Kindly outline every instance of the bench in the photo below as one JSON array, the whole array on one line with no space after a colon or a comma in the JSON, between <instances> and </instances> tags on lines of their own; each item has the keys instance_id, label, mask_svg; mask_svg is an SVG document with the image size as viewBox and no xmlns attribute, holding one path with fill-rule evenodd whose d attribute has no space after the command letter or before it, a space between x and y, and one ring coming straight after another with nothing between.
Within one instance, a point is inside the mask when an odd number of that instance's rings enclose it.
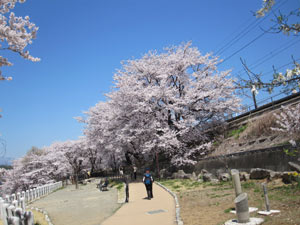
<instances>
[{"instance_id":1,"label":"bench","mask_svg":"<svg viewBox=\"0 0 300 225\"><path fill-rule=\"evenodd\" d=\"M97 188L101 191L108 191L108 183L109 185L108 179L105 179L104 183L103 181L102 183L101 178L98 184L97 183Z\"/></svg>"}]
</instances>

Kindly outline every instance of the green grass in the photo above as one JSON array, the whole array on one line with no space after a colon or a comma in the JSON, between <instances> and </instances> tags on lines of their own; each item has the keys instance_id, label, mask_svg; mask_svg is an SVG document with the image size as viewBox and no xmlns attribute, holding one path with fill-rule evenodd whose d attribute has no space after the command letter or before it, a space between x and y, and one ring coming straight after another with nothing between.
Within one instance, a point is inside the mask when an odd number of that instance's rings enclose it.
<instances>
[{"instance_id":1,"label":"green grass","mask_svg":"<svg viewBox=\"0 0 300 225\"><path fill-rule=\"evenodd\" d=\"M247 181L241 184L241 185L243 189L251 189L256 188L256 186L255 182L251 181Z\"/></svg>"},{"instance_id":2,"label":"green grass","mask_svg":"<svg viewBox=\"0 0 300 225\"><path fill-rule=\"evenodd\" d=\"M235 210L235 208L228 208L224 210L224 213L230 213L230 211Z\"/></svg>"},{"instance_id":3,"label":"green grass","mask_svg":"<svg viewBox=\"0 0 300 225\"><path fill-rule=\"evenodd\" d=\"M228 135L230 137L235 137L233 138L238 139L240 134L245 130L247 129L247 125L244 125L239 128L231 131L230 131Z\"/></svg>"},{"instance_id":4,"label":"green grass","mask_svg":"<svg viewBox=\"0 0 300 225\"><path fill-rule=\"evenodd\" d=\"M161 180L160 183L167 187L176 191L179 191L181 189L186 189L188 190L196 188L202 185L202 183L200 182L195 181L188 179L170 179L168 180Z\"/></svg>"}]
</instances>

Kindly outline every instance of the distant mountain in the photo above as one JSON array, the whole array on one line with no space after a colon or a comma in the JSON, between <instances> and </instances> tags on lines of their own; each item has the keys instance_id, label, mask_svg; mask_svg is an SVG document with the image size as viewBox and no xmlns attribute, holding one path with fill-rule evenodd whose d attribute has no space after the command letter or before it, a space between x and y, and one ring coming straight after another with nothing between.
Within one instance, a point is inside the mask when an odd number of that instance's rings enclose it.
<instances>
[{"instance_id":1,"label":"distant mountain","mask_svg":"<svg viewBox=\"0 0 300 225\"><path fill-rule=\"evenodd\" d=\"M9 157L0 157L0 165L11 165L12 163L13 158Z\"/></svg>"}]
</instances>

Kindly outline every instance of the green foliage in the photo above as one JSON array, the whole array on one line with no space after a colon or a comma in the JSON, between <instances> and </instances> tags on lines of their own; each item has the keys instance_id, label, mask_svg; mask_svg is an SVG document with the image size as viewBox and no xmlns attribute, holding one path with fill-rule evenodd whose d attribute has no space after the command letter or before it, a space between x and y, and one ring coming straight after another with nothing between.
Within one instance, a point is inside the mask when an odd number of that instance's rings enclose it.
<instances>
[{"instance_id":1,"label":"green foliage","mask_svg":"<svg viewBox=\"0 0 300 225\"><path fill-rule=\"evenodd\" d=\"M238 139L240 134L245 130L246 130L247 126L248 125L244 125L239 128L231 131L228 135L230 137L235 137L235 139Z\"/></svg>"},{"instance_id":2,"label":"green foliage","mask_svg":"<svg viewBox=\"0 0 300 225\"><path fill-rule=\"evenodd\" d=\"M224 210L224 213L231 213L229 212L236 209L232 207L233 208L228 208Z\"/></svg>"},{"instance_id":3,"label":"green foliage","mask_svg":"<svg viewBox=\"0 0 300 225\"><path fill-rule=\"evenodd\" d=\"M119 184L116 186L117 190L121 190L123 188L123 184Z\"/></svg>"},{"instance_id":4,"label":"green foliage","mask_svg":"<svg viewBox=\"0 0 300 225\"><path fill-rule=\"evenodd\" d=\"M122 183L124 182L117 180L111 180L110 178L109 182L109 186L112 187L116 187L118 190L118 186L122 185L121 186L124 184Z\"/></svg>"},{"instance_id":5,"label":"green foliage","mask_svg":"<svg viewBox=\"0 0 300 225\"><path fill-rule=\"evenodd\" d=\"M284 151L286 155L294 157L297 156L298 150L294 149L292 150L286 149L282 150Z\"/></svg>"}]
</instances>

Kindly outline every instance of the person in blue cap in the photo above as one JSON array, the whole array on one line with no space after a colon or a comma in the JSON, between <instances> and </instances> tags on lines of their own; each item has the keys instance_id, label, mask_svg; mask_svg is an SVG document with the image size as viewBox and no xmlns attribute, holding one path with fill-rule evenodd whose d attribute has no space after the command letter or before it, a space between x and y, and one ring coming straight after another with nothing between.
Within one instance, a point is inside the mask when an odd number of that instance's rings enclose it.
<instances>
[{"instance_id":1,"label":"person in blue cap","mask_svg":"<svg viewBox=\"0 0 300 225\"><path fill-rule=\"evenodd\" d=\"M151 199L152 197L153 199L152 185L154 180L153 179L152 175L150 174L150 170L147 168L143 178L143 182L145 185L147 193L147 197L150 201Z\"/></svg>"}]
</instances>

